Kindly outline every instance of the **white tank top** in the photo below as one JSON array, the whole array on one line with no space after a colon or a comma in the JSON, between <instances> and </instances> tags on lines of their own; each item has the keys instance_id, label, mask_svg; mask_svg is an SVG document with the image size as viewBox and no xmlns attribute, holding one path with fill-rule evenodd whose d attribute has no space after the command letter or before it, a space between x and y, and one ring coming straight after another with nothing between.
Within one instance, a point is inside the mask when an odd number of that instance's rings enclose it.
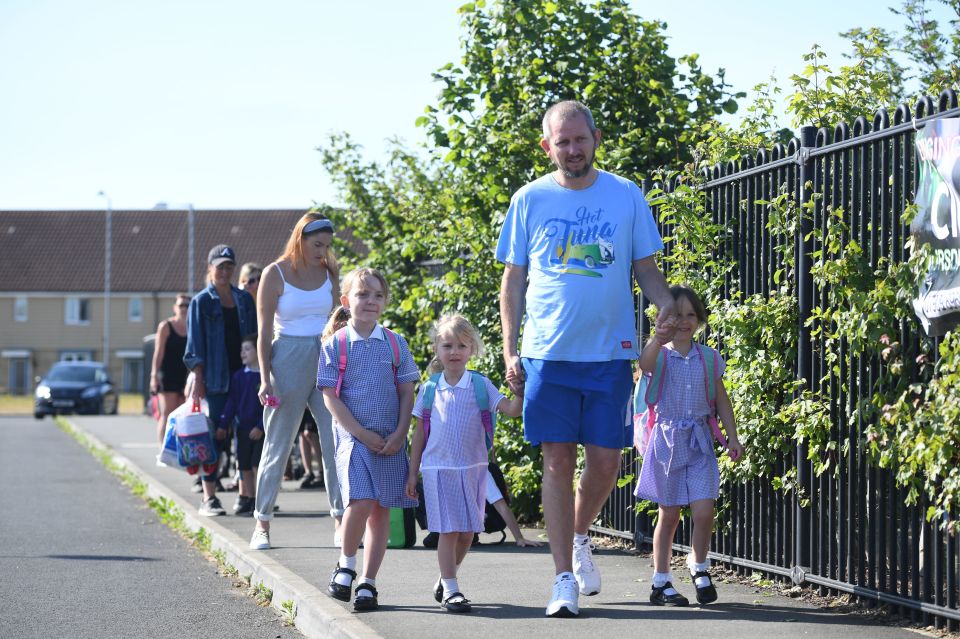
<instances>
[{"instance_id":1,"label":"white tank top","mask_svg":"<svg viewBox=\"0 0 960 639\"><path fill-rule=\"evenodd\" d=\"M274 332L279 335L294 336L313 336L321 334L333 307L332 284L329 275L326 281L320 288L312 290L303 290L292 285L286 281L279 263L276 268L284 282L283 293L279 296L274 318Z\"/></svg>"}]
</instances>

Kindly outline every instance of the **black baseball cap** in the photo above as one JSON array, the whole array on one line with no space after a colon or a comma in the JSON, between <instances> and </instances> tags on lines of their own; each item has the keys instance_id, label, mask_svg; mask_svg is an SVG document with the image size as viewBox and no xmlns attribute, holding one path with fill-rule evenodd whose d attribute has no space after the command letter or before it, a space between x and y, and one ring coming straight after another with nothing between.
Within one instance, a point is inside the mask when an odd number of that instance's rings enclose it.
<instances>
[{"instance_id":1,"label":"black baseball cap","mask_svg":"<svg viewBox=\"0 0 960 639\"><path fill-rule=\"evenodd\" d=\"M236 264L235 254L232 248L224 244L215 246L211 249L208 255L208 264L215 266L225 262Z\"/></svg>"}]
</instances>

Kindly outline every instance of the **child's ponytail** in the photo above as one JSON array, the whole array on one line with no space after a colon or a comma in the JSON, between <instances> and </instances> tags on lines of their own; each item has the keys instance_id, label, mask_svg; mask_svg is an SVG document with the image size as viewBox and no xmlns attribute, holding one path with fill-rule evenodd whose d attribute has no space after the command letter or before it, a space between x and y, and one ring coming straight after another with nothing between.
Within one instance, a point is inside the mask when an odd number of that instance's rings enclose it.
<instances>
[{"instance_id":1,"label":"child's ponytail","mask_svg":"<svg viewBox=\"0 0 960 639\"><path fill-rule=\"evenodd\" d=\"M428 365L428 373L431 375L442 372L443 370L443 365L440 361L436 354L431 360Z\"/></svg>"},{"instance_id":2,"label":"child's ponytail","mask_svg":"<svg viewBox=\"0 0 960 639\"><path fill-rule=\"evenodd\" d=\"M348 322L350 318L350 314L349 309L343 306L338 306L330 315L321 335L321 341L325 341L334 335L336 331L345 326Z\"/></svg>"}]
</instances>

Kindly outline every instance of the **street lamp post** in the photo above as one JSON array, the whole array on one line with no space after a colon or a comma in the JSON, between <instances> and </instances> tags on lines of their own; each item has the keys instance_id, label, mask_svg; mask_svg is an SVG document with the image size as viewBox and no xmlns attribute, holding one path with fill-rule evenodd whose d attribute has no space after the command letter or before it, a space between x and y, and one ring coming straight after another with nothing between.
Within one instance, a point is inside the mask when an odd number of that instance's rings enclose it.
<instances>
[{"instance_id":1,"label":"street lamp post","mask_svg":"<svg viewBox=\"0 0 960 639\"><path fill-rule=\"evenodd\" d=\"M112 200L101 190L97 195L106 199L105 228L104 303L103 344L103 357L105 366L110 370L110 358L109 354L110 340L111 283L112 253Z\"/></svg>"},{"instance_id":2,"label":"street lamp post","mask_svg":"<svg viewBox=\"0 0 960 639\"><path fill-rule=\"evenodd\" d=\"M195 239L195 211L192 203L187 203L188 213L188 282L187 291L192 296L194 292L194 283L195 247L194 243Z\"/></svg>"}]
</instances>

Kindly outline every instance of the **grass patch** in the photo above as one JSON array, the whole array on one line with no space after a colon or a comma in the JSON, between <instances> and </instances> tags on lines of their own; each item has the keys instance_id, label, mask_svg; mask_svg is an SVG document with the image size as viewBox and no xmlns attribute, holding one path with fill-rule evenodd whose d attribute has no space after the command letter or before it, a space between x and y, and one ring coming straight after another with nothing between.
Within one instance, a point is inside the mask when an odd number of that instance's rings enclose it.
<instances>
[{"instance_id":1,"label":"grass patch","mask_svg":"<svg viewBox=\"0 0 960 639\"><path fill-rule=\"evenodd\" d=\"M293 600L285 600L280 603L280 607L284 620L284 625L290 627L294 626L296 614L295 604Z\"/></svg>"},{"instance_id":2,"label":"grass patch","mask_svg":"<svg viewBox=\"0 0 960 639\"><path fill-rule=\"evenodd\" d=\"M267 587L261 582L259 582L255 585L250 587L247 594L253 597L258 605L263 606L267 606L271 604L273 595L273 591Z\"/></svg>"}]
</instances>

